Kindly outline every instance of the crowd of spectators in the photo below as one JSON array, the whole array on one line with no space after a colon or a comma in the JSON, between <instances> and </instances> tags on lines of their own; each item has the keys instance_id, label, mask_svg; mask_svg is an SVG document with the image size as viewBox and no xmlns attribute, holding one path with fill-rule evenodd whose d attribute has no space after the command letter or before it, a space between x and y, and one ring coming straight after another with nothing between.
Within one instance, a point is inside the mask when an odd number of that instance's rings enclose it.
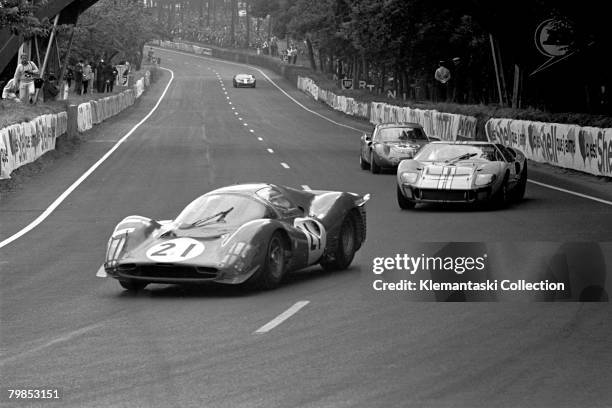
<instances>
[{"instance_id":1,"label":"crowd of spectators","mask_svg":"<svg viewBox=\"0 0 612 408\"><path fill-rule=\"evenodd\" d=\"M26 103L35 103L40 96L45 100L53 100L60 94L62 85L66 87L67 92L77 95L112 93L117 82L119 74L118 67L103 59L94 64L82 59L65 67L63 75L63 85L54 71L48 71L42 74L36 64L23 54L12 78L3 86L2 99ZM120 82L125 83L130 70L130 62L124 61L121 65L122 77Z\"/></svg>"}]
</instances>

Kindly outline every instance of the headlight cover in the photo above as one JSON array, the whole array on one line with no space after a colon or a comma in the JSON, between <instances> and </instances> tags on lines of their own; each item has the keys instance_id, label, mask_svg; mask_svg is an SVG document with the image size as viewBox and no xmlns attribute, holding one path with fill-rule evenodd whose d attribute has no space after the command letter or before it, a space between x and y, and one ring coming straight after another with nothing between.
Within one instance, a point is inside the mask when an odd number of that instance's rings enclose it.
<instances>
[{"instance_id":1,"label":"headlight cover","mask_svg":"<svg viewBox=\"0 0 612 408\"><path fill-rule=\"evenodd\" d=\"M496 178L496 175L492 174L477 174L476 178L475 183L477 186L481 186L489 184L494 182Z\"/></svg>"},{"instance_id":2,"label":"headlight cover","mask_svg":"<svg viewBox=\"0 0 612 408\"><path fill-rule=\"evenodd\" d=\"M403 183L411 184L415 182L417 182L416 181L418 177L418 173L414 172L402 172L400 176L400 178Z\"/></svg>"}]
</instances>

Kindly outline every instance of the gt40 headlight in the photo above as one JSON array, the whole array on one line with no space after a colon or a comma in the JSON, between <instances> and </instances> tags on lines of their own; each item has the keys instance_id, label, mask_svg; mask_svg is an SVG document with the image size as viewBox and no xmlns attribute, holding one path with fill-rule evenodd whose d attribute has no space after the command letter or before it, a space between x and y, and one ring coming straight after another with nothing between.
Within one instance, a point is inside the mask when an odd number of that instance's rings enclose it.
<instances>
[{"instance_id":1,"label":"gt40 headlight","mask_svg":"<svg viewBox=\"0 0 612 408\"><path fill-rule=\"evenodd\" d=\"M481 186L489 184L495 181L496 177L496 175L492 174L478 174L476 177L475 183L477 186Z\"/></svg>"},{"instance_id":2,"label":"gt40 headlight","mask_svg":"<svg viewBox=\"0 0 612 408\"><path fill-rule=\"evenodd\" d=\"M418 177L418 173L412 172L402 172L400 176L401 181L404 183L410 184L415 183Z\"/></svg>"}]
</instances>

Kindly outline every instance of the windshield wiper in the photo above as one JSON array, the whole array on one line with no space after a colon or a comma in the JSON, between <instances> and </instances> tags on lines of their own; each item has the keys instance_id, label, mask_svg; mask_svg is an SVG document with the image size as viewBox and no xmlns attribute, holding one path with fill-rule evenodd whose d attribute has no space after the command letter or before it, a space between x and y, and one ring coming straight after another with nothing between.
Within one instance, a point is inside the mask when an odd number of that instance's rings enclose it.
<instances>
[{"instance_id":1,"label":"windshield wiper","mask_svg":"<svg viewBox=\"0 0 612 408\"><path fill-rule=\"evenodd\" d=\"M459 161L468 159L477 155L477 153L466 153L457 157L446 160L445 159L445 163L454 163Z\"/></svg>"},{"instance_id":2,"label":"windshield wiper","mask_svg":"<svg viewBox=\"0 0 612 408\"><path fill-rule=\"evenodd\" d=\"M225 218L234 208L235 207L230 207L229 209L222 211L210 216L196 221L190 224L188 228L198 227L201 226L205 225L208 221L214 220L217 222L222 222Z\"/></svg>"}]
</instances>

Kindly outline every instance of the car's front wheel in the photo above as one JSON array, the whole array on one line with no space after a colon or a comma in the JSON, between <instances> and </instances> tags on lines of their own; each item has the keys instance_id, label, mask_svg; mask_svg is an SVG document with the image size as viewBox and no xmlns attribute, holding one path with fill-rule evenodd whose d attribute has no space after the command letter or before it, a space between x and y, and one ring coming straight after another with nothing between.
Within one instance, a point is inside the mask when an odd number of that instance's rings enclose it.
<instances>
[{"instance_id":1,"label":"car's front wheel","mask_svg":"<svg viewBox=\"0 0 612 408\"><path fill-rule=\"evenodd\" d=\"M370 169L373 174L377 174L381 172L381 168L375 161L374 156L374 152L371 152L370 159Z\"/></svg>"},{"instance_id":2,"label":"car's front wheel","mask_svg":"<svg viewBox=\"0 0 612 408\"><path fill-rule=\"evenodd\" d=\"M281 282L285 274L286 265L285 248L285 242L282 234L277 231L273 234L269 240L265 259L258 277L256 284L260 289L272 289L277 287Z\"/></svg>"},{"instance_id":3,"label":"car's front wheel","mask_svg":"<svg viewBox=\"0 0 612 408\"><path fill-rule=\"evenodd\" d=\"M519 202L523 200L525 194L528 175L527 168L527 163L525 163L518 182L515 188L513 195L513 200L518 203Z\"/></svg>"},{"instance_id":4,"label":"car's front wheel","mask_svg":"<svg viewBox=\"0 0 612 408\"><path fill-rule=\"evenodd\" d=\"M363 171L364 170L368 169L369 165L363 158L363 156L360 152L360 167Z\"/></svg>"},{"instance_id":5,"label":"car's front wheel","mask_svg":"<svg viewBox=\"0 0 612 408\"><path fill-rule=\"evenodd\" d=\"M126 280L119 280L119 284L125 289L130 292L137 292L143 290L148 284L148 282L130 279Z\"/></svg>"},{"instance_id":6,"label":"car's front wheel","mask_svg":"<svg viewBox=\"0 0 612 408\"><path fill-rule=\"evenodd\" d=\"M508 178L507 173L499 188L495 193L492 199L492 205L498 209L506 207L509 201Z\"/></svg>"},{"instance_id":7,"label":"car's front wheel","mask_svg":"<svg viewBox=\"0 0 612 408\"><path fill-rule=\"evenodd\" d=\"M397 201L399 206L402 210L413 209L415 206L415 202L405 197L399 186L397 186Z\"/></svg>"},{"instance_id":8,"label":"car's front wheel","mask_svg":"<svg viewBox=\"0 0 612 408\"><path fill-rule=\"evenodd\" d=\"M320 262L321 266L326 270L343 270L348 268L352 262L357 249L357 224L354 214L350 213L345 216L340 230L336 249L332 259L325 259Z\"/></svg>"},{"instance_id":9,"label":"car's front wheel","mask_svg":"<svg viewBox=\"0 0 612 408\"><path fill-rule=\"evenodd\" d=\"M233 82L233 87L236 88L237 88L237 84L234 80Z\"/></svg>"}]
</instances>

